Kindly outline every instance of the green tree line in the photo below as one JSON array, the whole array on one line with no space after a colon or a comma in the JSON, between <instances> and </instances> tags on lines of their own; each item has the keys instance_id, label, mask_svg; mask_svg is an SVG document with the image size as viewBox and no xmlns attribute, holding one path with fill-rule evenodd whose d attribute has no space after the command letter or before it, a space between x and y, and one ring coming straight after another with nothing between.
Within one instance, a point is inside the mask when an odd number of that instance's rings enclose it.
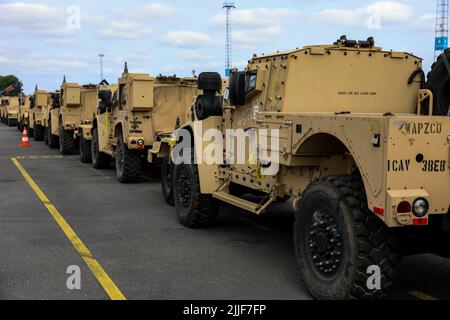
<instances>
[{"instance_id":1,"label":"green tree line","mask_svg":"<svg viewBox=\"0 0 450 320\"><path fill-rule=\"evenodd\" d=\"M22 91L23 84L22 83L16 76L12 75L9 75L5 76L0 76L0 93L3 93L3 95L10 96L18 96ZM7 92L2 92L6 89L10 87L13 89Z\"/></svg>"}]
</instances>

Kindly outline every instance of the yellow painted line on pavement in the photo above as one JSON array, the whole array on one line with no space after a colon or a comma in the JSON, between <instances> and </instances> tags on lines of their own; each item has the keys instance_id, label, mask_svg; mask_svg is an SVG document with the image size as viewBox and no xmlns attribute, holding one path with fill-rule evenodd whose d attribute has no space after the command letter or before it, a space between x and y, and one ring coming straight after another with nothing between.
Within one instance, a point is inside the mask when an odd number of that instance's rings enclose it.
<instances>
[{"instance_id":1,"label":"yellow painted line on pavement","mask_svg":"<svg viewBox=\"0 0 450 320\"><path fill-rule=\"evenodd\" d=\"M245 222L263 231L270 231L272 230L268 227L254 221L248 218L243 217L239 217L238 220Z\"/></svg>"},{"instance_id":2,"label":"yellow painted line on pavement","mask_svg":"<svg viewBox=\"0 0 450 320\"><path fill-rule=\"evenodd\" d=\"M41 160L58 159L62 159L65 157L63 156L17 156L16 159L21 160ZM9 157L8 159L10 159Z\"/></svg>"},{"instance_id":3,"label":"yellow painted line on pavement","mask_svg":"<svg viewBox=\"0 0 450 320\"><path fill-rule=\"evenodd\" d=\"M105 271L89 250L66 221L56 208L50 201L40 188L27 172L16 158L11 158L11 160L36 194L63 231L66 236L85 262L95 277L107 294L112 300L126 300L124 295Z\"/></svg>"},{"instance_id":4,"label":"yellow painted line on pavement","mask_svg":"<svg viewBox=\"0 0 450 320\"><path fill-rule=\"evenodd\" d=\"M421 300L431 301L435 300L439 300L427 294L417 290L415 290L413 291L407 292L411 295Z\"/></svg>"}]
</instances>

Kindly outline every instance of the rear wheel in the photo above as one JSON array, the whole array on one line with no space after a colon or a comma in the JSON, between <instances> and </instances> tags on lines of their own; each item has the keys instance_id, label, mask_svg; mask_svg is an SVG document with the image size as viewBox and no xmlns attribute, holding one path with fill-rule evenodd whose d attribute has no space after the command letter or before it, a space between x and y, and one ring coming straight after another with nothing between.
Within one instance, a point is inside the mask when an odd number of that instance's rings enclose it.
<instances>
[{"instance_id":1,"label":"rear wheel","mask_svg":"<svg viewBox=\"0 0 450 320\"><path fill-rule=\"evenodd\" d=\"M193 164L181 164L174 167L174 183L173 187L174 193L174 199L176 211L180 221L183 225L189 228L201 228L208 227L214 224L218 215L220 206L218 201L210 195L205 195L201 193L199 175L197 166Z\"/></svg>"},{"instance_id":2,"label":"rear wheel","mask_svg":"<svg viewBox=\"0 0 450 320\"><path fill-rule=\"evenodd\" d=\"M119 135L117 148L116 153L116 172L119 182L124 183L133 183L137 181L141 173L141 157L139 153L133 150L129 150L125 144L122 135Z\"/></svg>"},{"instance_id":3,"label":"rear wheel","mask_svg":"<svg viewBox=\"0 0 450 320\"><path fill-rule=\"evenodd\" d=\"M86 163L91 163L92 161L91 141L90 140L86 140L82 134L79 140L79 150L80 158L81 162Z\"/></svg>"},{"instance_id":4,"label":"rear wheel","mask_svg":"<svg viewBox=\"0 0 450 320\"><path fill-rule=\"evenodd\" d=\"M95 169L104 169L108 168L111 162L111 157L108 155L100 151L99 145L98 130L99 129L95 128L94 127L93 132L91 144L91 153L92 163Z\"/></svg>"},{"instance_id":5,"label":"rear wheel","mask_svg":"<svg viewBox=\"0 0 450 320\"><path fill-rule=\"evenodd\" d=\"M59 145L60 151L62 155L73 155L75 150L75 140L72 132L66 131L60 124L59 131L59 135L60 133L59 140Z\"/></svg>"},{"instance_id":6,"label":"rear wheel","mask_svg":"<svg viewBox=\"0 0 450 320\"><path fill-rule=\"evenodd\" d=\"M171 156L166 156L163 160L161 167L161 180L163 195L166 201L166 203L172 206L174 205L173 181L174 166L170 158L170 157Z\"/></svg>"},{"instance_id":7,"label":"rear wheel","mask_svg":"<svg viewBox=\"0 0 450 320\"><path fill-rule=\"evenodd\" d=\"M433 93L434 99L434 105L433 114L437 116L445 116L450 115L450 49L447 49L438 59L433 65L431 70L428 75L427 80L426 88L430 89Z\"/></svg>"},{"instance_id":8,"label":"rear wheel","mask_svg":"<svg viewBox=\"0 0 450 320\"><path fill-rule=\"evenodd\" d=\"M322 178L311 184L303 195L294 228L295 233L294 238L296 253L300 267L300 271L307 288L315 298L327 300L362 299L375 299L382 298L393 284L393 280L399 261L393 239L385 225L367 208L364 189L361 179L356 176L339 176ZM369 272L371 266L378 267L381 273L380 287L371 290L367 284L370 276Z\"/></svg>"}]
</instances>

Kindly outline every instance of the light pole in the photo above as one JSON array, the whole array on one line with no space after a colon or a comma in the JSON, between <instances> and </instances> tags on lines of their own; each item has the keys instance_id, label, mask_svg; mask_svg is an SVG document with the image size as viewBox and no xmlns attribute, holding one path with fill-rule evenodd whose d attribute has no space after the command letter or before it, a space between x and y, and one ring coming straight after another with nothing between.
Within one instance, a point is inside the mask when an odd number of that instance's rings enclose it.
<instances>
[{"instance_id":1,"label":"light pole","mask_svg":"<svg viewBox=\"0 0 450 320\"><path fill-rule=\"evenodd\" d=\"M105 56L105 54L101 54L103 53L99 54L100 62L100 82L103 81L104 77L103 79L103 59Z\"/></svg>"}]
</instances>

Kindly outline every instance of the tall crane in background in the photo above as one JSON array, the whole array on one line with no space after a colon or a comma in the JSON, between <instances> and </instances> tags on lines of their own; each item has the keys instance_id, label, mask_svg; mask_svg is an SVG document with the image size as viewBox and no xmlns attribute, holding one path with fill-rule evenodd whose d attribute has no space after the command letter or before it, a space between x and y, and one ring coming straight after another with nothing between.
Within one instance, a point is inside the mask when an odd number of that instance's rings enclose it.
<instances>
[{"instance_id":1,"label":"tall crane in background","mask_svg":"<svg viewBox=\"0 0 450 320\"><path fill-rule=\"evenodd\" d=\"M232 47L231 20L231 11L232 9L236 9L234 2L224 2L223 7L223 9L226 9L226 64L226 68L225 73L228 78L232 68Z\"/></svg>"},{"instance_id":2,"label":"tall crane in background","mask_svg":"<svg viewBox=\"0 0 450 320\"><path fill-rule=\"evenodd\" d=\"M437 0L436 28L435 43L435 60L442 54L444 50L448 48L448 35L449 31L448 27L449 9L449 0Z\"/></svg>"}]
</instances>

